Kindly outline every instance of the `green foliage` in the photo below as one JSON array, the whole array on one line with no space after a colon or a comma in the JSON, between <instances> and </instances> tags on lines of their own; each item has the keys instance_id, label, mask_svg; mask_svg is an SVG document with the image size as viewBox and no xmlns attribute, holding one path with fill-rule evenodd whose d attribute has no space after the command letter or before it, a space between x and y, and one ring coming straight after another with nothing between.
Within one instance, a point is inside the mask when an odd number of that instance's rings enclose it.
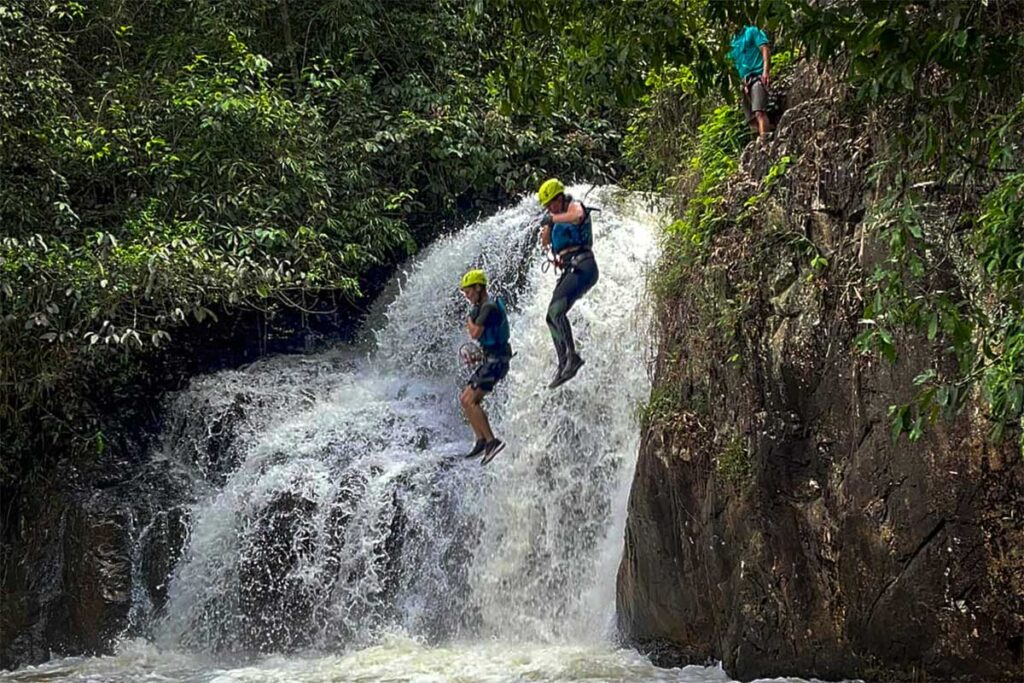
<instances>
[{"instance_id":1,"label":"green foliage","mask_svg":"<svg viewBox=\"0 0 1024 683\"><path fill-rule=\"evenodd\" d=\"M705 0L566 0L555 4L544 0L492 0L478 2L479 21L491 27L495 38L491 58L500 65L490 84L507 104L510 112L552 108L568 101L576 111L589 111L594 107L619 113L648 94L647 74L672 64L687 64L702 82L721 82L722 72L717 68L716 43L709 39L704 10L710 3ZM501 59L499 55L515 52L516 59Z\"/></svg>"},{"instance_id":2,"label":"green foliage","mask_svg":"<svg viewBox=\"0 0 1024 683\"><path fill-rule=\"evenodd\" d=\"M743 210L737 219L738 223L745 222L762 202L771 194L772 190L786 174L793 162L793 158L789 155L783 155L770 167L762 183L763 189L759 192L752 195L744 202Z\"/></svg>"},{"instance_id":3,"label":"green foliage","mask_svg":"<svg viewBox=\"0 0 1024 683\"><path fill-rule=\"evenodd\" d=\"M863 99L897 112L907 123L886 134L887 152L876 168L876 184L887 189L875 207L868 227L888 245L888 257L873 275L859 345L896 362L902 339L913 332L936 344L950 363L941 362L917 376L913 399L890 409L894 437L905 433L913 440L921 437L928 422L954 415L978 395L987 407L992 437L999 439L1008 426L1024 427L1024 365L1021 360L1024 291L1020 278L1024 249L1024 195L1021 177L1022 150L1019 133L1024 107L1019 94L1024 86L1024 44L1018 39L1024 26L1024 12L1017 3L920 3L884 10L874 5L837 7L836 14L814 13L807 29L819 50L829 50L841 37L851 50L850 75ZM932 187L958 188L964 199L955 207L936 206ZM948 271L953 263L968 290L950 288Z\"/></svg>"},{"instance_id":4,"label":"green foliage","mask_svg":"<svg viewBox=\"0 0 1024 683\"><path fill-rule=\"evenodd\" d=\"M752 463L743 439L738 435L733 435L714 458L714 465L716 474L730 485L737 488L742 487L752 476Z\"/></svg>"},{"instance_id":5,"label":"green foliage","mask_svg":"<svg viewBox=\"0 0 1024 683\"><path fill-rule=\"evenodd\" d=\"M749 134L740 114L734 106L725 105L715 108L699 126L694 151L684 171L683 181L689 189L682 217L669 226L668 232L671 238L678 239L691 254L697 254L700 247L706 244L724 218L722 190L725 182L736 169L739 153Z\"/></svg>"},{"instance_id":6,"label":"green foliage","mask_svg":"<svg viewBox=\"0 0 1024 683\"><path fill-rule=\"evenodd\" d=\"M1021 93L1024 89L1024 6L1011 0L879 2L779 0L761 3L688 3L706 53L720 72L729 72L721 47L740 24L755 23L773 35L773 73L787 69L801 53L814 56L845 76L864 112L873 109L890 125L876 132L877 165L872 180L879 196L867 220L867 230L888 246L889 255L871 277L859 346L894 362L912 334L924 336L947 358L919 377L912 400L891 410L894 433L920 438L928 421L954 415L978 395L987 407L994 437L1024 420L1020 331L1023 321L1019 258L1024 248L1021 179ZM720 191L738 147L709 129L724 80L689 60L685 53L665 50L647 77L648 90L635 111L623 146L635 166L633 181L644 187L670 187L676 163L688 159L677 191L685 197L679 219L671 225L657 284L663 294L678 289L725 217ZM787 167L782 163L736 217L738 223L749 217ZM809 241L794 241L810 260L810 279L828 267L828 260ZM969 291L951 288L952 268ZM941 195L961 198L954 206L937 203ZM727 117L728 107L714 113ZM703 122L697 134L693 120Z\"/></svg>"},{"instance_id":7,"label":"green foliage","mask_svg":"<svg viewBox=\"0 0 1024 683\"><path fill-rule=\"evenodd\" d=\"M650 72L645 82L648 90L632 111L623 142L623 156L630 171L629 184L640 188L661 191L677 172L677 164L692 151L692 137L691 132L695 132L703 114L704 101L697 95L697 82L691 70L684 66L667 66L660 70Z\"/></svg>"},{"instance_id":8,"label":"green foliage","mask_svg":"<svg viewBox=\"0 0 1024 683\"><path fill-rule=\"evenodd\" d=\"M893 425L916 438L927 421L960 409L980 389L997 434L1022 418L1022 187L1020 127L1024 121L1024 6L1014 0L877 2L618 0L460 0L354 3L344 0L224 0L216 3L0 0L0 332L1 427L25 442L75 432L78 442L96 444L90 425L89 377L105 376L122 388L145 366L146 355L172 344L179 329L241 310L303 309L318 297L357 299L372 268L400 259L482 195L501 197L531 189L546 174L606 179L620 172L619 143L632 185L674 190L686 197L670 230L655 288L669 293L698 266L726 217L722 198L749 133L734 103L739 91L726 55L730 38L744 24L755 23L772 35L775 77L807 53L842 70L862 104L901 124L878 132L875 187L886 190L871 211L869 229L889 246L889 256L871 278L861 346L895 361L906 333L924 334L951 360L922 375L912 402L893 408ZM954 291L947 283L949 243L960 240L971 291ZM788 157L777 163L736 219L749 218L788 171ZM733 327L742 316L741 292L717 292L727 305L709 318ZM966 200L956 207L936 207L930 188L959 188ZM824 254L801 242L814 274L828 267Z\"/></svg>"},{"instance_id":9,"label":"green foliage","mask_svg":"<svg viewBox=\"0 0 1024 683\"><path fill-rule=\"evenodd\" d=\"M243 311L306 310L314 301L358 300L371 269L404 257L482 196L502 197L532 189L545 174L602 178L610 172L619 134L606 120L553 103L544 110L515 117L489 83L507 56L494 51L493 36L476 24L476 2L413 0L395 5L331 0L227 0L218 3L153 0L144 3L0 0L0 241L0 383L5 389L0 411L5 447L23 453L93 442L91 430L103 409L90 393L90 378L103 377L125 397L153 354L175 346L179 330Z\"/></svg>"},{"instance_id":10,"label":"green foliage","mask_svg":"<svg viewBox=\"0 0 1024 683\"><path fill-rule=\"evenodd\" d=\"M929 232L922 214L925 199L909 189L903 197L893 193L880 203L872 226L889 246L889 257L875 272L870 281L872 296L864 312L865 329L858 337L857 343L864 351L876 351L893 363L899 358L898 340L907 332L917 333L936 345L952 360L952 367L928 369L915 379L916 392L911 402L890 408L894 437L906 432L913 441L923 436L925 424L941 417L949 419L966 405L974 387L980 387L989 411L993 438L1000 439L1006 427L1019 423L1024 412L1024 356L1024 290L1021 274L1024 235L1019 218L1024 206L1018 173L1008 177L982 200L981 213L974 220L964 267L975 271L977 290L965 292L943 286L941 240L947 237L943 231Z\"/></svg>"},{"instance_id":11,"label":"green foliage","mask_svg":"<svg viewBox=\"0 0 1024 683\"><path fill-rule=\"evenodd\" d=\"M1016 421L1022 430L1021 446L1024 453L1024 172L1018 171L1009 175L986 197L972 237L978 260L984 271L984 281L990 284L996 296L996 303L988 308L986 316L980 318L984 336L980 345L985 362L982 378L983 387L995 421L993 432L998 438L1006 427ZM1024 101L1009 119L1019 124L1024 118Z\"/></svg>"},{"instance_id":12,"label":"green foliage","mask_svg":"<svg viewBox=\"0 0 1024 683\"><path fill-rule=\"evenodd\" d=\"M950 108L949 117L966 121L970 116L970 103L1006 86L992 74L1011 75L1015 65L1014 54L1020 47L1017 22L1020 18L1020 8L1014 0L994 0L982 3L965 0L920 0L902 3L882 2L856 2L848 1L824 4L797 3L799 28L811 52L823 60L841 52L849 56L849 78L863 97L876 102L911 93L928 106L940 103ZM940 74L948 78L925 81L931 76ZM930 122L923 118L918 121L924 125Z\"/></svg>"},{"instance_id":13,"label":"green foliage","mask_svg":"<svg viewBox=\"0 0 1024 683\"><path fill-rule=\"evenodd\" d=\"M677 387L670 384L666 385L662 384L654 387L647 402L642 405L638 411L639 422L642 428L646 430L663 423L675 415L682 404L682 398Z\"/></svg>"}]
</instances>

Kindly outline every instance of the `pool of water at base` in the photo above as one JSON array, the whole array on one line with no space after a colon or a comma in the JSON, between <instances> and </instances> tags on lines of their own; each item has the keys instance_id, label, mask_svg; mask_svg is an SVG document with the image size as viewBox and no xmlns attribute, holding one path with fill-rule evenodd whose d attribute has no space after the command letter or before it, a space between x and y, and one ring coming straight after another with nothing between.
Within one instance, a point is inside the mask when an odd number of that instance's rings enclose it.
<instances>
[{"instance_id":1,"label":"pool of water at base","mask_svg":"<svg viewBox=\"0 0 1024 683\"><path fill-rule=\"evenodd\" d=\"M625 682L728 683L732 680L720 666L693 666L668 669L655 667L647 658L632 650L598 645L542 645L494 642L427 646L408 638L395 637L375 646L341 655L279 655L247 660L226 660L203 655L162 650L143 640L128 641L112 656L59 658L37 666L0 673L0 682L176 683L393 683L406 682L415 683L598 682ZM806 683L801 678L762 679L761 683Z\"/></svg>"}]
</instances>

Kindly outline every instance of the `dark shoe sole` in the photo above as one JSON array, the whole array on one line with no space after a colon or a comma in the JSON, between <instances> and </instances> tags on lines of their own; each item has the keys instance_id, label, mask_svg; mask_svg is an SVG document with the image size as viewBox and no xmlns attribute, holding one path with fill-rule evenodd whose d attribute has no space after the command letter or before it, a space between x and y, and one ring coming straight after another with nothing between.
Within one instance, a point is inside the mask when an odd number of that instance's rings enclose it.
<instances>
[{"instance_id":1,"label":"dark shoe sole","mask_svg":"<svg viewBox=\"0 0 1024 683\"><path fill-rule=\"evenodd\" d=\"M561 374L549 383L548 388L551 389L557 388L559 386L569 379L569 377L563 374Z\"/></svg>"},{"instance_id":2,"label":"dark shoe sole","mask_svg":"<svg viewBox=\"0 0 1024 683\"><path fill-rule=\"evenodd\" d=\"M488 450L485 455L481 461L481 465L486 465L499 453L503 450L505 446L505 442L499 442L492 450Z\"/></svg>"},{"instance_id":3,"label":"dark shoe sole","mask_svg":"<svg viewBox=\"0 0 1024 683\"><path fill-rule=\"evenodd\" d=\"M549 389L554 389L575 377L581 367L586 363L581 357L576 365L568 365L563 373L549 384Z\"/></svg>"},{"instance_id":4,"label":"dark shoe sole","mask_svg":"<svg viewBox=\"0 0 1024 683\"><path fill-rule=\"evenodd\" d=\"M477 457L486 452L486 446L483 446L478 451L476 447L469 453L463 455L463 459L471 459Z\"/></svg>"}]
</instances>

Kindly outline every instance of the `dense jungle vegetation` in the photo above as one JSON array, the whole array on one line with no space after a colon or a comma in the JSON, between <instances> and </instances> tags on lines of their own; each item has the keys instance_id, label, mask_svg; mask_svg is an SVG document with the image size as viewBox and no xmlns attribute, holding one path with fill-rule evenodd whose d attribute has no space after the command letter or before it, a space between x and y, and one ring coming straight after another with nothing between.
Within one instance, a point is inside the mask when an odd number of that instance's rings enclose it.
<instances>
[{"instance_id":1,"label":"dense jungle vegetation","mask_svg":"<svg viewBox=\"0 0 1024 683\"><path fill-rule=\"evenodd\" d=\"M388 268L451 225L555 175L653 190L688 187L668 236L667 263L697 269L719 221L719 194L749 137L735 108L737 85L726 62L729 36L745 23L757 23L773 37L778 66L816 59L855 86L862 107L882 110L902 124L884 132L886 161L876 166L872 226L891 254L870 280L862 349L893 360L905 334L920 333L940 342L958 371L924 373L913 402L893 408L894 431L916 438L930 421L960 409L971 392L982 391L996 437L1019 430L1024 408L1024 6L1014 0L875 2L652 0L373 0L148 0L0 0L0 427L4 441L0 481L7 485L59 457L103 453L111 413L131 414L166 360L218 339L239 315L353 311ZM949 291L937 276L952 252L972 275L973 291ZM933 187L958 188L955 220L936 220L929 192Z\"/></svg>"}]
</instances>

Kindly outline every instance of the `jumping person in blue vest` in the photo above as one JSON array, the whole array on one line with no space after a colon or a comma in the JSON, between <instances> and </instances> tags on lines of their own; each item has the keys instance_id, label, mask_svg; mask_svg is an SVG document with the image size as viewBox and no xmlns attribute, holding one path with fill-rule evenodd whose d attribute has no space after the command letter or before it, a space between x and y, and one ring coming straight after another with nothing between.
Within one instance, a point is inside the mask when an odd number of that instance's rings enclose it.
<instances>
[{"instance_id":1,"label":"jumping person in blue vest","mask_svg":"<svg viewBox=\"0 0 1024 683\"><path fill-rule=\"evenodd\" d=\"M509 342L510 332L506 308L502 298L489 299L487 288L487 277L483 270L475 269L468 272L461 278L460 287L464 296L473 306L467 324L467 330L470 336L478 342L484 354L484 359L471 377L460 396L460 402L476 438L475 447L464 457L471 458L483 454L482 463L486 465L505 447L504 442L494 436L488 418L481 405L483 398L507 375L512 352Z\"/></svg>"},{"instance_id":2,"label":"jumping person in blue vest","mask_svg":"<svg viewBox=\"0 0 1024 683\"><path fill-rule=\"evenodd\" d=\"M556 179L550 179L541 184L537 196L546 211L542 224L541 242L544 247L550 247L555 259L556 267L562 271L552 296L546 318L558 359L558 368L548 388L556 388L575 376L584 363L577 352L567 313L578 300L595 285L599 276L598 267L592 251L592 227L589 210L579 201L566 194L564 184Z\"/></svg>"}]
</instances>

